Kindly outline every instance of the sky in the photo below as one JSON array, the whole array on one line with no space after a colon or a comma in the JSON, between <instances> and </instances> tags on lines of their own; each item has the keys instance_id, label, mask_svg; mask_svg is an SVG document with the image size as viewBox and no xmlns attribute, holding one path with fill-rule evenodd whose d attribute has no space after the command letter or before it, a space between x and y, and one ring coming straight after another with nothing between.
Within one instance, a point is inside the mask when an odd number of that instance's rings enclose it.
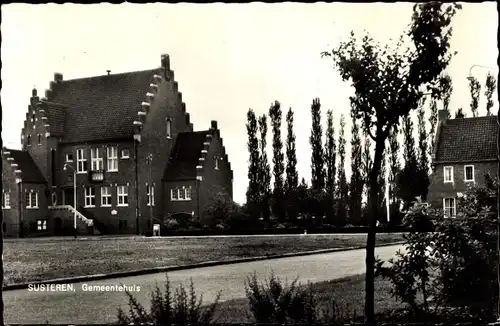
<instances>
[{"instance_id":1,"label":"sky","mask_svg":"<svg viewBox=\"0 0 500 326\"><path fill-rule=\"evenodd\" d=\"M67 4L16 4L2 5L1 89L3 145L12 148L20 148L20 135L33 86L43 95L55 72L63 73L65 80L106 74L108 68L112 74L160 67L160 54L169 53L171 65L195 130L209 129L211 120L217 120L234 173L234 201L244 203L247 184L246 113L250 107L259 115L268 113L271 103L277 100L285 112L290 107L295 111L295 127L299 177L309 180L311 155L309 140L311 125L310 108L313 98L320 97L324 123L327 109L334 111L337 132L340 114L347 116L346 138L350 138L349 95L353 93L349 83L342 81L329 59L321 58L320 52L330 50L348 37L351 30L358 34L368 31L373 38L384 45L399 37L410 21L413 3L316 3L310 4L288 3L266 4L261 3L239 4L95 4L89 5ZM467 78L471 66L480 65L490 68L476 67L470 71L483 85L488 69L497 77L497 40L498 18L496 3L492 2L462 3L463 7L454 19L450 51L457 51L447 70L453 80L454 91L451 98L451 111L461 106L470 117L470 98ZM485 113L484 87L481 92L480 115ZM271 160L271 132L268 133L269 155ZM498 107L498 98L495 92L495 112ZM283 140L286 134L283 120Z\"/></svg>"}]
</instances>

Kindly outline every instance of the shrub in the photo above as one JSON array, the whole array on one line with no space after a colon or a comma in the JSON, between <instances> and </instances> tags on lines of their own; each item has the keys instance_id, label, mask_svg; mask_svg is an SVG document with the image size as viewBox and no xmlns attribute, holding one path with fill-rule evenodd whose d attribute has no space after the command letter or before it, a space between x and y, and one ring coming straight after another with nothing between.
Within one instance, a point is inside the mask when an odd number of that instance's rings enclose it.
<instances>
[{"instance_id":1,"label":"shrub","mask_svg":"<svg viewBox=\"0 0 500 326\"><path fill-rule=\"evenodd\" d=\"M172 325L207 324L213 322L214 316L220 297L220 291L213 303L207 307L202 307L202 295L198 301L192 280L190 285L189 292L184 289L182 285L175 291L175 295L172 296L170 283L167 275L167 280L165 286L165 293L163 293L157 285L155 290L151 294L151 307L149 312L142 306L132 294L127 291L126 293L129 299L129 316L120 308L118 310L118 323L132 325L141 324Z\"/></svg>"},{"instance_id":2,"label":"shrub","mask_svg":"<svg viewBox=\"0 0 500 326\"><path fill-rule=\"evenodd\" d=\"M171 219L168 219L164 220L164 224L165 228L169 230L173 230L179 227L179 222L177 220L173 219L169 218Z\"/></svg>"}]
</instances>

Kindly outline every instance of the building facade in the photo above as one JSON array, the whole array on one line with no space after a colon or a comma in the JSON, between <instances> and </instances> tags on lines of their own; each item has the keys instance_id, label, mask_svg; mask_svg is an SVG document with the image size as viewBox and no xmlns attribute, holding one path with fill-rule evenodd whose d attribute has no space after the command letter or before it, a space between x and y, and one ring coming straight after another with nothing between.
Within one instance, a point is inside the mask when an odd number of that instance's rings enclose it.
<instances>
[{"instance_id":1,"label":"building facade","mask_svg":"<svg viewBox=\"0 0 500 326\"><path fill-rule=\"evenodd\" d=\"M472 185L485 185L485 174L490 173L494 178L498 167L497 140L498 127L497 116L491 116L449 119L445 111L441 109L438 113L438 122L432 164L433 169L427 201L434 208L443 209L446 217L455 217L457 212L457 198Z\"/></svg>"},{"instance_id":2,"label":"building facade","mask_svg":"<svg viewBox=\"0 0 500 326\"><path fill-rule=\"evenodd\" d=\"M209 186L218 185L232 197L233 174L216 121L203 130L195 132L170 66L169 55L162 55L160 68L142 71L114 74L78 79L64 80L62 74L56 73L44 98L40 99L36 90L33 90L21 135L22 151L17 151L4 148L2 152L4 200L9 202L3 209L6 222L4 228L6 235L53 234L66 234L73 229L74 217L76 213L79 232L95 231L101 233L145 233L152 230L153 224L161 224L165 215L171 215L190 213L192 218L201 217L208 199ZM27 194L33 192L37 194L33 202Z\"/></svg>"}]
</instances>

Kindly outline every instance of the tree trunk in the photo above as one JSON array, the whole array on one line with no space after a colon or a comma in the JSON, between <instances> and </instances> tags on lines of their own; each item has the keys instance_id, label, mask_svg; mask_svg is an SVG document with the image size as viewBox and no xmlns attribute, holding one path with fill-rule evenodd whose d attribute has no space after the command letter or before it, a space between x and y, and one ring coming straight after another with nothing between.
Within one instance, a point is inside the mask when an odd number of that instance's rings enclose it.
<instances>
[{"instance_id":1,"label":"tree trunk","mask_svg":"<svg viewBox=\"0 0 500 326\"><path fill-rule=\"evenodd\" d=\"M381 169L383 154L385 142L377 139L373 164L370 176L369 199L371 210L367 240L366 251L365 299L365 320L366 324L371 325L375 324L374 298L375 258L376 232L376 226L379 206L378 203L378 175Z\"/></svg>"},{"instance_id":2,"label":"tree trunk","mask_svg":"<svg viewBox=\"0 0 500 326\"><path fill-rule=\"evenodd\" d=\"M0 258L1 256L0 265L0 296L0 325L4 325L4 312L3 291L4 274L3 261L3 237L4 239L3 226L4 220L3 213L1 213L0 224L2 228L0 231Z\"/></svg>"}]
</instances>

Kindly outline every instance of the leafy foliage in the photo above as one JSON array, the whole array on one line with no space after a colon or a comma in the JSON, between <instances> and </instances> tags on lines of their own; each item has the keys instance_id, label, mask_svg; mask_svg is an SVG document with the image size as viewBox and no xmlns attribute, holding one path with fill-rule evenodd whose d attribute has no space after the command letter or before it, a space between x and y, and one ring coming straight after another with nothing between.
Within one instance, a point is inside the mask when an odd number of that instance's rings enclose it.
<instances>
[{"instance_id":1,"label":"leafy foliage","mask_svg":"<svg viewBox=\"0 0 500 326\"><path fill-rule=\"evenodd\" d=\"M435 142L435 134L438 117L437 103L436 99L432 98L431 100L430 107L430 115L429 119L430 123L429 138L429 157L431 157L434 152Z\"/></svg>"},{"instance_id":2,"label":"leafy foliage","mask_svg":"<svg viewBox=\"0 0 500 326\"><path fill-rule=\"evenodd\" d=\"M258 129L257 119L255 113L252 109L249 109L247 113L247 123L246 125L248 137L247 147L249 152L249 156L248 177L249 183L246 194L246 197L249 208L253 213L257 215L258 209L260 187L259 183L260 173L260 162L259 143L257 135Z\"/></svg>"},{"instance_id":3,"label":"leafy foliage","mask_svg":"<svg viewBox=\"0 0 500 326\"><path fill-rule=\"evenodd\" d=\"M326 192L333 195L335 188L336 166L336 150L335 131L333 121L333 111L328 109L327 114L327 125L325 147L325 154L326 176Z\"/></svg>"},{"instance_id":4,"label":"leafy foliage","mask_svg":"<svg viewBox=\"0 0 500 326\"><path fill-rule=\"evenodd\" d=\"M478 109L479 99L480 95L481 85L478 80L474 77L469 77L469 88L471 96L471 100L470 107L474 118L478 116Z\"/></svg>"},{"instance_id":5,"label":"leafy foliage","mask_svg":"<svg viewBox=\"0 0 500 326\"><path fill-rule=\"evenodd\" d=\"M203 220L203 224L207 225L210 227L224 222L228 220L238 211L238 207L236 203L232 200L228 192L222 187L216 185L212 185L208 191L208 202L205 208L204 216Z\"/></svg>"},{"instance_id":6,"label":"leafy foliage","mask_svg":"<svg viewBox=\"0 0 500 326\"><path fill-rule=\"evenodd\" d=\"M258 120L260 136L259 145L260 153L259 172L260 200L262 217L267 220L270 214L269 207L270 209L271 189L271 174L270 167L267 155L267 133L268 129L267 122L267 117L264 113Z\"/></svg>"},{"instance_id":7,"label":"leafy foliage","mask_svg":"<svg viewBox=\"0 0 500 326\"><path fill-rule=\"evenodd\" d=\"M269 109L269 116L271 120L273 139L273 172L274 176L273 199L273 213L278 216L280 220L284 220L285 214L283 202L284 196L284 185L283 176L285 168L284 164L283 143L281 137L282 114L280 104L277 100Z\"/></svg>"},{"instance_id":8,"label":"leafy foliage","mask_svg":"<svg viewBox=\"0 0 500 326\"><path fill-rule=\"evenodd\" d=\"M320 102L318 98L315 98L311 106L312 126L310 140L310 144L312 149L311 164L311 178L312 188L316 190L322 191L325 186L325 176L324 157L322 141L321 111L321 106Z\"/></svg>"},{"instance_id":9,"label":"leafy foliage","mask_svg":"<svg viewBox=\"0 0 500 326\"><path fill-rule=\"evenodd\" d=\"M463 111L463 108L458 108L455 114L455 119L463 118L467 117L466 116Z\"/></svg>"},{"instance_id":10,"label":"leafy foliage","mask_svg":"<svg viewBox=\"0 0 500 326\"><path fill-rule=\"evenodd\" d=\"M151 308L148 312L129 291L125 292L129 299L129 311L128 316L120 307L118 310L118 324L127 325L156 324L154 325L181 325L204 324L214 323L214 316L220 297L220 291L213 303L207 307L202 307L202 297L198 298L195 292L192 280L188 291L181 286L176 290L174 295L172 295L170 282L167 275L167 280L165 286L165 292L162 292L158 285L151 294Z\"/></svg>"},{"instance_id":11,"label":"leafy foliage","mask_svg":"<svg viewBox=\"0 0 500 326\"><path fill-rule=\"evenodd\" d=\"M492 114L491 110L493 107L494 103L492 99L494 93L497 86L496 80L494 76L489 73L488 74L486 80L485 86L486 106L487 114L488 116Z\"/></svg>"},{"instance_id":12,"label":"leafy foliage","mask_svg":"<svg viewBox=\"0 0 500 326\"><path fill-rule=\"evenodd\" d=\"M295 140L295 136L293 128L294 118L294 113L290 107L286 116L287 129L286 152L287 163L286 164L286 190L295 190L298 185L298 173L296 167L297 162Z\"/></svg>"},{"instance_id":13,"label":"leafy foliage","mask_svg":"<svg viewBox=\"0 0 500 326\"><path fill-rule=\"evenodd\" d=\"M340 120L340 128L338 142L338 148L339 160L337 170L337 196L336 194L337 201L336 214L335 218L337 226L343 226L346 224L347 220L348 196L349 186L347 182L345 171L345 159L346 151L345 126L346 124L344 115L341 115Z\"/></svg>"},{"instance_id":14,"label":"leafy foliage","mask_svg":"<svg viewBox=\"0 0 500 326\"><path fill-rule=\"evenodd\" d=\"M351 177L349 185L349 223L355 225L361 224L361 219L362 195L364 183L362 172L360 168L362 165L362 147L359 126L357 121L354 117L352 120L351 139Z\"/></svg>"},{"instance_id":15,"label":"leafy foliage","mask_svg":"<svg viewBox=\"0 0 500 326\"><path fill-rule=\"evenodd\" d=\"M438 85L440 92L434 95L436 97L439 99L442 99L443 105L443 109L448 112L448 118L450 114L449 105L450 101L453 90L453 83L451 78L452 77L447 74L443 74L439 79L438 81Z\"/></svg>"}]
</instances>

